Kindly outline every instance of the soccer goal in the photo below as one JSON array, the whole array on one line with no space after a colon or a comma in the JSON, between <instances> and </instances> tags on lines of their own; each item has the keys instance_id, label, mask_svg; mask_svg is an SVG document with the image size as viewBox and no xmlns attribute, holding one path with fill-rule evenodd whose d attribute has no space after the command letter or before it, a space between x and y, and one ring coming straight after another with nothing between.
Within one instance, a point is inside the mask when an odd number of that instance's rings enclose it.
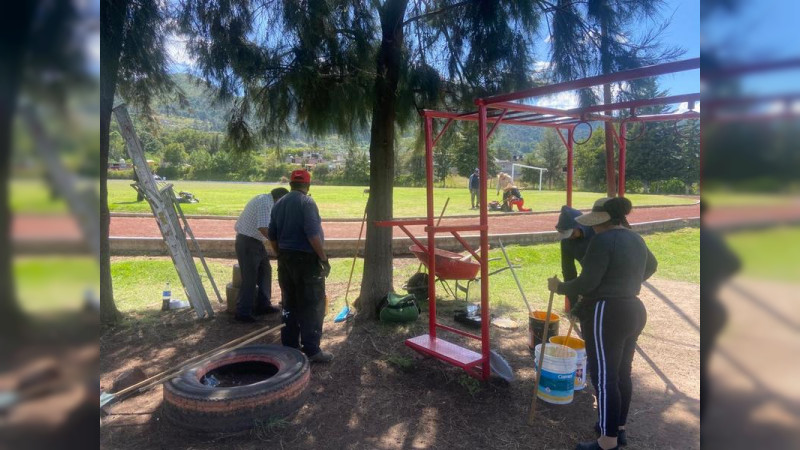
<instances>
[{"instance_id":1,"label":"soccer goal","mask_svg":"<svg viewBox=\"0 0 800 450\"><path fill-rule=\"evenodd\" d=\"M511 179L513 184L515 175L515 171L516 167L525 168L531 169L539 171L539 191L543 190L542 189L542 176L543 172L548 170L545 168L543 168L513 163L511 170Z\"/></svg>"}]
</instances>

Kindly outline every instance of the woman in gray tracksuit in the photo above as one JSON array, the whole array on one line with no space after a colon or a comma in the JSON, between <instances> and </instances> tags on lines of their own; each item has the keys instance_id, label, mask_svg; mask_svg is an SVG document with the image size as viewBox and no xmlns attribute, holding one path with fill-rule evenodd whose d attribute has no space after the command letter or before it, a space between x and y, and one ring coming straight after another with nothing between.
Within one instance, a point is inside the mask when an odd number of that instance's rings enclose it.
<instances>
[{"instance_id":1,"label":"woman in gray tracksuit","mask_svg":"<svg viewBox=\"0 0 800 450\"><path fill-rule=\"evenodd\" d=\"M657 262L640 235L630 230L626 217L633 207L627 198L618 197L598 200L590 213L575 218L581 225L592 226L596 234L590 242L582 262L582 272L577 278L563 283L556 277L547 280L549 289L572 298L583 297L573 311L580 320L582 333L586 343L588 369L597 394L598 418L596 429L600 436L597 441L578 444L577 450L614 449L627 444L625 426L632 393L631 368L637 340L646 323L645 307L638 297L642 283L656 271Z\"/></svg>"}]
</instances>

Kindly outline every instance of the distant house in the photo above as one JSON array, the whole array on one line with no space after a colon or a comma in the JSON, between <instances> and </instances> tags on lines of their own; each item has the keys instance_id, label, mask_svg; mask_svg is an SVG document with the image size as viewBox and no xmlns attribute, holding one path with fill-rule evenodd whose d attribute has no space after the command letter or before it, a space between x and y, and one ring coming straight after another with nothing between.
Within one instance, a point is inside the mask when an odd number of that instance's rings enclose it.
<instances>
[{"instance_id":1,"label":"distant house","mask_svg":"<svg viewBox=\"0 0 800 450\"><path fill-rule=\"evenodd\" d=\"M512 167L515 161L513 160L502 160L495 158L494 161L498 171L502 172L511 173Z\"/></svg>"},{"instance_id":2,"label":"distant house","mask_svg":"<svg viewBox=\"0 0 800 450\"><path fill-rule=\"evenodd\" d=\"M345 164L345 159L344 154L340 153L338 153L334 155L334 160L328 162L328 167L332 170L337 170L343 168Z\"/></svg>"},{"instance_id":3,"label":"distant house","mask_svg":"<svg viewBox=\"0 0 800 450\"><path fill-rule=\"evenodd\" d=\"M286 158L286 163L291 164L296 164L301 165L305 168L311 170L316 165L325 161L321 153L315 152L304 152L299 155L288 155Z\"/></svg>"},{"instance_id":4,"label":"distant house","mask_svg":"<svg viewBox=\"0 0 800 450\"><path fill-rule=\"evenodd\" d=\"M130 167L125 160L126 159L120 158L118 162L109 161L108 166L108 170L124 170L129 168Z\"/></svg>"}]
</instances>

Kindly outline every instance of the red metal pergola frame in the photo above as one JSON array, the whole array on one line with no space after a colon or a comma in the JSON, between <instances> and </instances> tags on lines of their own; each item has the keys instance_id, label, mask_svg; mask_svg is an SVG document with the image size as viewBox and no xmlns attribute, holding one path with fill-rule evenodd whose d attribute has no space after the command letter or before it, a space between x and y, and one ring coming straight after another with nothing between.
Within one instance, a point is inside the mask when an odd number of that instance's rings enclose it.
<instances>
[{"instance_id":1,"label":"red metal pergola frame","mask_svg":"<svg viewBox=\"0 0 800 450\"><path fill-rule=\"evenodd\" d=\"M504 124L555 128L567 149L567 205L572 205L574 129L579 125L591 121L616 122L620 129L614 133L619 146L619 195L624 197L626 148L626 123L636 122L699 119L700 114L692 110L694 104L700 101L700 94L696 93L630 101L565 110L530 105L516 102L567 91L696 69L700 68L700 58L694 58L560 83L474 100L479 110L466 113L424 110L420 113L424 120L427 186L427 218L420 220L397 220L377 222L378 226L398 226L418 245L428 249L429 292L429 333L406 340L406 345L417 351L460 367L479 380L488 380L490 373L489 309L488 296L489 283L488 260L487 142L499 125ZM478 122L480 193L480 215L478 224L457 226L435 226L433 194L433 148L441 137L455 120ZM438 323L436 319L435 240L437 233L451 233L472 255L477 254L458 234L463 231L480 231L480 251L479 255L481 286L481 332L479 336ZM481 341L481 353L474 352L437 337L439 328ZM637 115L635 109L648 106L677 104L688 101L690 112L652 115ZM407 225L424 225L427 233L427 246L418 241L407 229ZM434 138L433 119L447 119ZM628 117L608 115L613 111L628 111Z\"/></svg>"}]
</instances>

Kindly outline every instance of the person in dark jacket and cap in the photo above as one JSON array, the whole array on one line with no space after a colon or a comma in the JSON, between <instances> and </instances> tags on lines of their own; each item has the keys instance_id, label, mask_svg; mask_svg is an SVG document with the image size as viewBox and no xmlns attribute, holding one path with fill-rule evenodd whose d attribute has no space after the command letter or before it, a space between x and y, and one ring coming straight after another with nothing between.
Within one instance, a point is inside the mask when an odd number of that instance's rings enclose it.
<instances>
[{"instance_id":1,"label":"person in dark jacket and cap","mask_svg":"<svg viewBox=\"0 0 800 450\"><path fill-rule=\"evenodd\" d=\"M583 214L579 211L564 204L561 209L558 221L555 228L559 234L561 247L561 255L562 275L565 281L569 281L578 277L575 261L580 262L584 256L590 240L595 233L592 227L581 225L575 219ZM578 300L565 297L565 310L569 312L572 305Z\"/></svg>"}]
</instances>

